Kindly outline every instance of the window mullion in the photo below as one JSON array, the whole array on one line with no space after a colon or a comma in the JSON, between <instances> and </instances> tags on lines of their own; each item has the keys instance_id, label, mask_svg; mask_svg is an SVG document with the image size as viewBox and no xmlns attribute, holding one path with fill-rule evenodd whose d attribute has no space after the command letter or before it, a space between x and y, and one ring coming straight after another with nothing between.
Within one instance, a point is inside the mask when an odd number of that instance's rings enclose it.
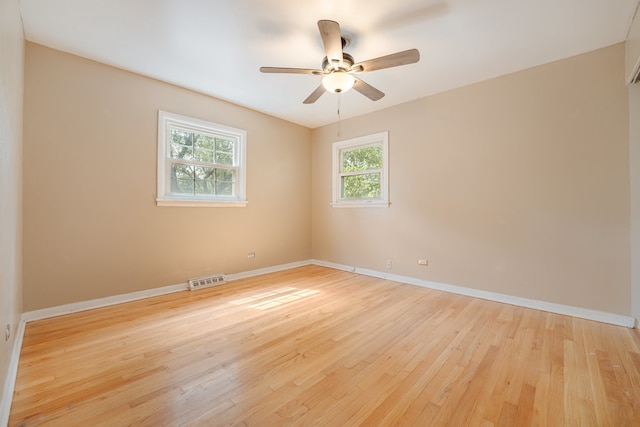
<instances>
[{"instance_id":1,"label":"window mullion","mask_svg":"<svg viewBox=\"0 0 640 427\"><path fill-rule=\"evenodd\" d=\"M168 158L166 163L173 164L179 164L191 166L209 167L211 168L220 169L239 170L239 166L226 165L222 164L205 162L194 161L179 159L172 158Z\"/></svg>"},{"instance_id":2,"label":"window mullion","mask_svg":"<svg viewBox=\"0 0 640 427\"><path fill-rule=\"evenodd\" d=\"M372 174L381 174L383 170L381 169L368 169L368 170L349 172L343 172L338 175L342 177L351 176L363 175Z\"/></svg>"}]
</instances>

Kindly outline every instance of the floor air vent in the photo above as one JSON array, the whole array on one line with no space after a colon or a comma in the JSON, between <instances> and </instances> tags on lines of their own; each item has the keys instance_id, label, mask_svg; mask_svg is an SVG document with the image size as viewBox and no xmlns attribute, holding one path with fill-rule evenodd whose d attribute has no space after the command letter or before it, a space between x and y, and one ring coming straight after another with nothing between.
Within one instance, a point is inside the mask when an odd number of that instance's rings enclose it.
<instances>
[{"instance_id":1,"label":"floor air vent","mask_svg":"<svg viewBox=\"0 0 640 427\"><path fill-rule=\"evenodd\" d=\"M224 274L215 275L191 279L189 281L189 289L194 290L226 283L226 278Z\"/></svg>"}]
</instances>

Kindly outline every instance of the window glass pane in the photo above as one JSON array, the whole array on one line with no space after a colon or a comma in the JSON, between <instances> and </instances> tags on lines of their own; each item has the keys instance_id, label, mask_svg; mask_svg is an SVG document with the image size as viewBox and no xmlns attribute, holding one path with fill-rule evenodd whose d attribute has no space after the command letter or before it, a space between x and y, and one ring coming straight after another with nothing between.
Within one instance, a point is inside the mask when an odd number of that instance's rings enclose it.
<instances>
[{"instance_id":1,"label":"window glass pane","mask_svg":"<svg viewBox=\"0 0 640 427\"><path fill-rule=\"evenodd\" d=\"M186 194L193 194L194 174L193 168L192 166L177 164L171 164L171 188L173 193Z\"/></svg>"},{"instance_id":2,"label":"window glass pane","mask_svg":"<svg viewBox=\"0 0 640 427\"><path fill-rule=\"evenodd\" d=\"M195 194L215 195L215 168L201 167L195 167Z\"/></svg>"},{"instance_id":3,"label":"window glass pane","mask_svg":"<svg viewBox=\"0 0 640 427\"><path fill-rule=\"evenodd\" d=\"M223 182L221 181L228 182L233 182L234 180L234 174L235 176L234 170L225 169L221 168L217 168L219 169L216 169L216 181Z\"/></svg>"},{"instance_id":4,"label":"window glass pane","mask_svg":"<svg viewBox=\"0 0 640 427\"><path fill-rule=\"evenodd\" d=\"M172 178L171 185L172 193L181 194L193 194L193 186L194 182L192 179L186 180L180 179L176 179Z\"/></svg>"},{"instance_id":5,"label":"window glass pane","mask_svg":"<svg viewBox=\"0 0 640 427\"><path fill-rule=\"evenodd\" d=\"M212 136L203 134L196 134L195 137L194 157L196 161L207 162L211 163L214 162L214 139Z\"/></svg>"},{"instance_id":6,"label":"window glass pane","mask_svg":"<svg viewBox=\"0 0 640 427\"><path fill-rule=\"evenodd\" d=\"M215 162L214 161L214 151L196 147L195 149L194 158L197 161L211 163Z\"/></svg>"},{"instance_id":7,"label":"window glass pane","mask_svg":"<svg viewBox=\"0 0 640 427\"><path fill-rule=\"evenodd\" d=\"M219 164L226 165L234 165L234 141L220 138L215 138L215 148L216 152L215 157L215 162Z\"/></svg>"},{"instance_id":8,"label":"window glass pane","mask_svg":"<svg viewBox=\"0 0 640 427\"><path fill-rule=\"evenodd\" d=\"M218 168L216 171L216 191L218 195L225 196L232 196L234 193L235 171L228 169Z\"/></svg>"},{"instance_id":9,"label":"window glass pane","mask_svg":"<svg viewBox=\"0 0 640 427\"><path fill-rule=\"evenodd\" d=\"M210 135L204 134L196 134L195 138L195 144L196 148L202 149L213 150L215 149L214 141L214 137Z\"/></svg>"},{"instance_id":10,"label":"window glass pane","mask_svg":"<svg viewBox=\"0 0 640 427\"><path fill-rule=\"evenodd\" d=\"M176 158L186 160L193 160L193 153L192 148L183 145L171 144L170 151L170 158Z\"/></svg>"},{"instance_id":11,"label":"window glass pane","mask_svg":"<svg viewBox=\"0 0 640 427\"><path fill-rule=\"evenodd\" d=\"M216 169L215 168L205 167L195 167L195 180L207 180L214 181L215 179L215 173Z\"/></svg>"},{"instance_id":12,"label":"window glass pane","mask_svg":"<svg viewBox=\"0 0 640 427\"><path fill-rule=\"evenodd\" d=\"M359 199L380 198L380 174L376 173L372 174L367 174L346 176L342 177L341 184L341 197L345 199Z\"/></svg>"},{"instance_id":13,"label":"window glass pane","mask_svg":"<svg viewBox=\"0 0 640 427\"><path fill-rule=\"evenodd\" d=\"M233 150L233 141L220 138L215 138L215 149L218 151L232 152Z\"/></svg>"},{"instance_id":14,"label":"window glass pane","mask_svg":"<svg viewBox=\"0 0 640 427\"><path fill-rule=\"evenodd\" d=\"M382 144L362 148L358 148L342 151L342 172L353 172L364 171L374 169L380 169L383 167L382 150Z\"/></svg>"},{"instance_id":15,"label":"window glass pane","mask_svg":"<svg viewBox=\"0 0 640 427\"><path fill-rule=\"evenodd\" d=\"M232 153L220 152L216 152L215 155L215 162L221 165L233 165L233 155Z\"/></svg>"},{"instance_id":16,"label":"window glass pane","mask_svg":"<svg viewBox=\"0 0 640 427\"><path fill-rule=\"evenodd\" d=\"M206 181L208 180L200 181L196 180L194 186L195 190L195 194L204 195L215 195L215 183L212 181Z\"/></svg>"},{"instance_id":17,"label":"window glass pane","mask_svg":"<svg viewBox=\"0 0 640 427\"><path fill-rule=\"evenodd\" d=\"M177 164L171 164L171 173L172 177L179 179L189 179L193 180L194 172L193 167L189 165Z\"/></svg>"},{"instance_id":18,"label":"window glass pane","mask_svg":"<svg viewBox=\"0 0 640 427\"><path fill-rule=\"evenodd\" d=\"M231 182L217 182L216 185L216 193L217 195L226 196L232 196L233 194L233 183Z\"/></svg>"},{"instance_id":19,"label":"window glass pane","mask_svg":"<svg viewBox=\"0 0 640 427\"><path fill-rule=\"evenodd\" d=\"M171 127L170 130L170 157L188 160L193 160L193 142L194 134L183 129Z\"/></svg>"}]
</instances>

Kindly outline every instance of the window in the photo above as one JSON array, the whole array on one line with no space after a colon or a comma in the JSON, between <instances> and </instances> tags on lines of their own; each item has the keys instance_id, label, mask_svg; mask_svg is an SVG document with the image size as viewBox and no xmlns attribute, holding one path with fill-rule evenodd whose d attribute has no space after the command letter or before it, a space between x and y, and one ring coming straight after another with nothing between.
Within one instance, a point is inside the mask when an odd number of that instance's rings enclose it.
<instances>
[{"instance_id":1,"label":"window","mask_svg":"<svg viewBox=\"0 0 640 427\"><path fill-rule=\"evenodd\" d=\"M166 112L160 110L158 124L158 157L157 202L158 206L245 206L246 131Z\"/></svg>"},{"instance_id":2,"label":"window","mask_svg":"<svg viewBox=\"0 0 640 427\"><path fill-rule=\"evenodd\" d=\"M355 207L388 206L388 131L375 134L333 143L333 206L340 207Z\"/></svg>"}]
</instances>

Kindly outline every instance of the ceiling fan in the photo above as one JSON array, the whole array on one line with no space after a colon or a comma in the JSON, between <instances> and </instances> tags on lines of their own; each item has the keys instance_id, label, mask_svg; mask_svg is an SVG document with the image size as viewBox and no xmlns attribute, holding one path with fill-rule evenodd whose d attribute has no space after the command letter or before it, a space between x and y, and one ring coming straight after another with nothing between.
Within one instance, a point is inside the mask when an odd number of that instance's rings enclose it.
<instances>
[{"instance_id":1,"label":"ceiling fan","mask_svg":"<svg viewBox=\"0 0 640 427\"><path fill-rule=\"evenodd\" d=\"M347 38L341 36L340 27L337 22L329 20L319 20L318 25L326 53L322 63L322 69L313 69L270 67L261 67L260 72L267 73L310 74L323 76L322 83L302 103L311 104L318 100L325 91L336 93L345 92L352 88L374 101L381 99L385 94L354 75L361 73L404 65L418 62L420 58L418 49L412 49L356 63L351 55L342 51L348 42Z\"/></svg>"}]
</instances>

